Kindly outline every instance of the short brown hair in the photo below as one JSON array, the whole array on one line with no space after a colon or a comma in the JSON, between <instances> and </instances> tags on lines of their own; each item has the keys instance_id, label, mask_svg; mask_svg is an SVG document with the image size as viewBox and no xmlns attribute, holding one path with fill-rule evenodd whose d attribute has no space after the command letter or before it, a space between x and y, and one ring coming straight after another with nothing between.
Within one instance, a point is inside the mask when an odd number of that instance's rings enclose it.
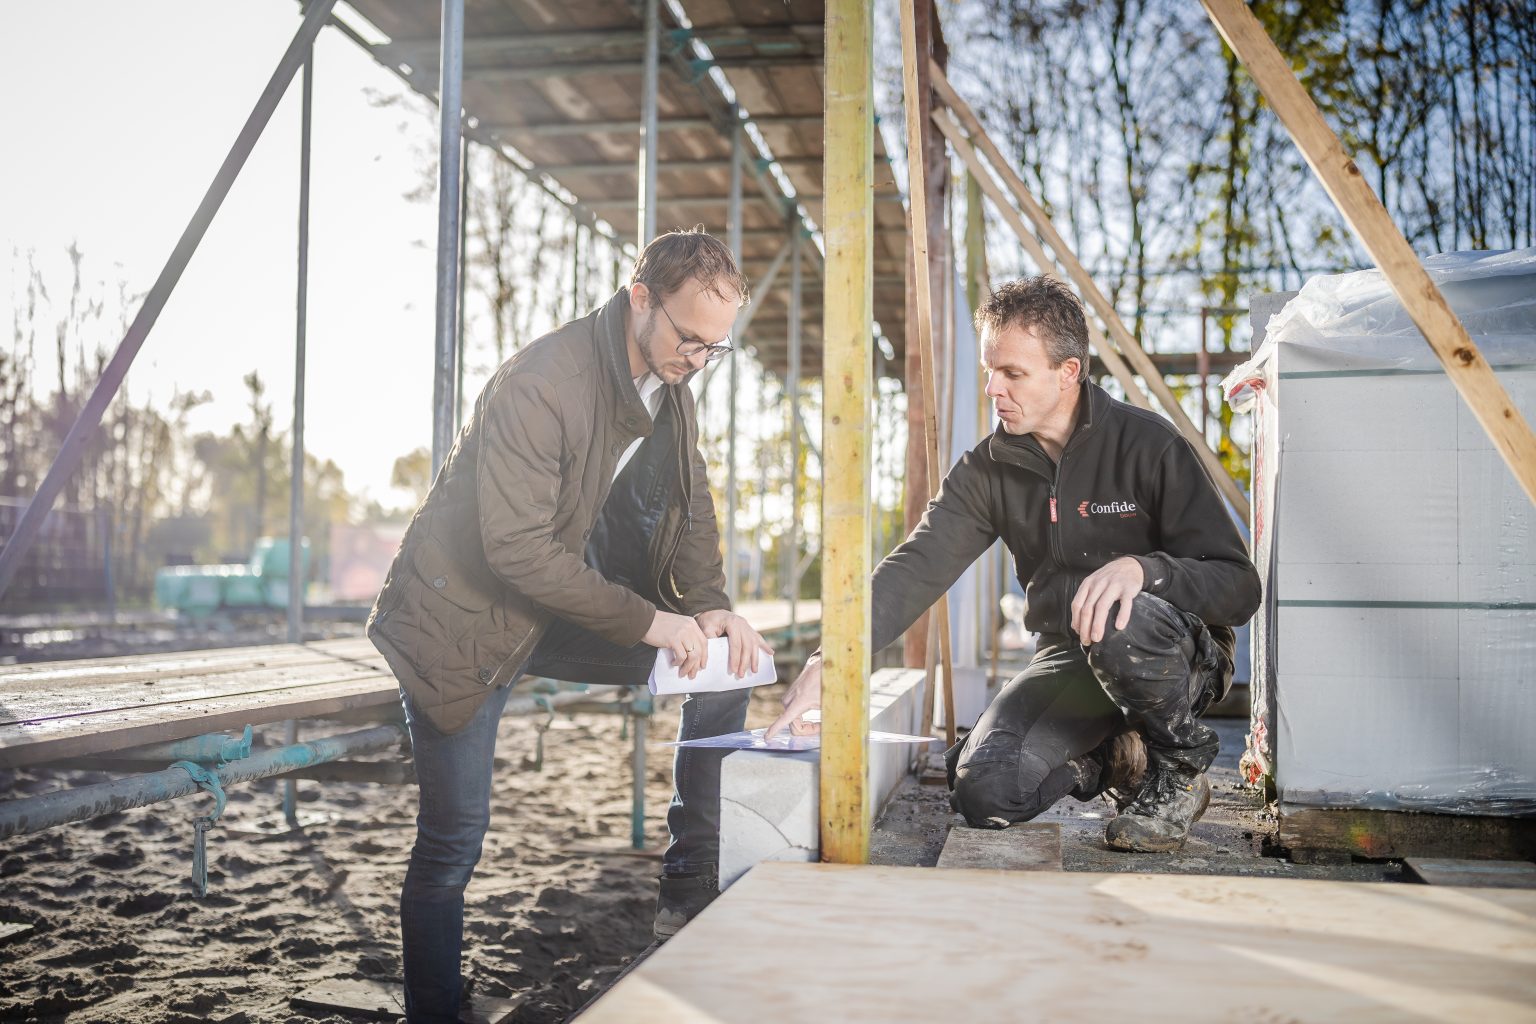
<instances>
[{"instance_id":1,"label":"short brown hair","mask_svg":"<svg viewBox=\"0 0 1536 1024\"><path fill-rule=\"evenodd\" d=\"M1087 377L1089 366L1089 342L1084 310L1079 299L1059 280L1042 275L1013 281L996 290L975 312L974 323L978 336L1011 328L1034 330L1040 334L1052 366L1059 366L1071 357L1080 360L1079 381Z\"/></svg>"},{"instance_id":2,"label":"short brown hair","mask_svg":"<svg viewBox=\"0 0 1536 1024\"><path fill-rule=\"evenodd\" d=\"M643 283L662 300L680 290L689 280L696 279L705 290L728 301L734 291L740 306L748 301L748 285L729 248L718 239L707 233L702 224L688 230L675 230L659 235L646 245L634 267L630 284Z\"/></svg>"}]
</instances>

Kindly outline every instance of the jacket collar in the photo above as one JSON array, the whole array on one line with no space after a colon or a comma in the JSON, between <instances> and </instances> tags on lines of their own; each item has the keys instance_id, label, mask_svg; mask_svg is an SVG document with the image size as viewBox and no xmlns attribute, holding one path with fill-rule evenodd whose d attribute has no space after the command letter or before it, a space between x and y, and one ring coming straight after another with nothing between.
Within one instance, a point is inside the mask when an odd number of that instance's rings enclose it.
<instances>
[{"instance_id":1,"label":"jacket collar","mask_svg":"<svg viewBox=\"0 0 1536 1024\"><path fill-rule=\"evenodd\" d=\"M597 360L610 385L606 393L613 395L613 418L616 426L626 431L632 436L647 437L652 433L653 421L639 395L630 372L626 335L629 295L627 287L623 287L598 311L594 331Z\"/></svg>"},{"instance_id":2,"label":"jacket collar","mask_svg":"<svg viewBox=\"0 0 1536 1024\"><path fill-rule=\"evenodd\" d=\"M1007 433L999 423L988 443L988 452L994 460L1038 472L1049 477L1054 476L1054 464L1033 434L1015 435ZM1103 422L1114 401L1102 388L1086 379L1081 385L1077 423L1065 446L1064 453L1073 449L1099 424Z\"/></svg>"}]
</instances>

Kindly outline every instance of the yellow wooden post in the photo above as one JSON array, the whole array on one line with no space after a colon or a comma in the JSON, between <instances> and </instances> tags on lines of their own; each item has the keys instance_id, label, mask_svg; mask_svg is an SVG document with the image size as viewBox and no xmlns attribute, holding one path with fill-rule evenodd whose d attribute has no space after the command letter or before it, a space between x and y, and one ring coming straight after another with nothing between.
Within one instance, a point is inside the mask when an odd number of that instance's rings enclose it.
<instances>
[{"instance_id":1,"label":"yellow wooden post","mask_svg":"<svg viewBox=\"0 0 1536 1024\"><path fill-rule=\"evenodd\" d=\"M872 232L873 129L871 0L827 0L826 9L824 204L825 274L823 380L823 564L822 577L823 719L820 775L821 859L845 864L868 862L871 810L868 779L871 535L871 463L873 371Z\"/></svg>"},{"instance_id":2,"label":"yellow wooden post","mask_svg":"<svg viewBox=\"0 0 1536 1024\"><path fill-rule=\"evenodd\" d=\"M1338 209L1366 249L1437 356L1450 379L1532 502L1536 502L1536 437L1509 396L1379 200L1261 24L1240 0L1202 0L1203 6L1225 40L1248 71Z\"/></svg>"}]
</instances>

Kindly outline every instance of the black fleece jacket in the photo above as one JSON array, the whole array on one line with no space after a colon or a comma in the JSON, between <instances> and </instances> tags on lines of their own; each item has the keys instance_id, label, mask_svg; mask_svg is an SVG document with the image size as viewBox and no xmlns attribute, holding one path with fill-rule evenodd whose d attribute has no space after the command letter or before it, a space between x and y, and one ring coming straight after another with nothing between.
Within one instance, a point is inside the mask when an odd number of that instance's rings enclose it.
<instances>
[{"instance_id":1,"label":"black fleece jacket","mask_svg":"<svg viewBox=\"0 0 1536 1024\"><path fill-rule=\"evenodd\" d=\"M1201 619L1230 656L1235 645L1231 628L1245 623L1260 606L1260 580L1223 501L1188 441L1165 419L1113 399L1098 386L1084 382L1077 423L1057 465L1031 435L1010 435L999 429L953 466L914 533L879 564L873 577L872 638L876 651L894 640L1000 536L1011 553L1027 598L1026 625L1032 631L1070 635L1071 601L1084 578L1123 554L1137 558L1145 575L1144 590Z\"/></svg>"}]
</instances>

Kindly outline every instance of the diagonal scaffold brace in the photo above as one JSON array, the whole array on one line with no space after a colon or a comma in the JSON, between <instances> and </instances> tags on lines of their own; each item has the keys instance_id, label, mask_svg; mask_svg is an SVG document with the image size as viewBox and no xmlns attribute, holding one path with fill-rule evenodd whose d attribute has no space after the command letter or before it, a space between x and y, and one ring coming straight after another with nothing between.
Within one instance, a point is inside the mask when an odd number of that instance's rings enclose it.
<instances>
[{"instance_id":1,"label":"diagonal scaffold brace","mask_svg":"<svg viewBox=\"0 0 1536 1024\"><path fill-rule=\"evenodd\" d=\"M202 200L62 444L61 449L0 554L0 595L4 594L37 537L58 496L81 463L107 409L118 392L131 365L163 309L291 81L308 56L313 41L326 22L337 0L314 0L308 5L302 22Z\"/></svg>"}]
</instances>

